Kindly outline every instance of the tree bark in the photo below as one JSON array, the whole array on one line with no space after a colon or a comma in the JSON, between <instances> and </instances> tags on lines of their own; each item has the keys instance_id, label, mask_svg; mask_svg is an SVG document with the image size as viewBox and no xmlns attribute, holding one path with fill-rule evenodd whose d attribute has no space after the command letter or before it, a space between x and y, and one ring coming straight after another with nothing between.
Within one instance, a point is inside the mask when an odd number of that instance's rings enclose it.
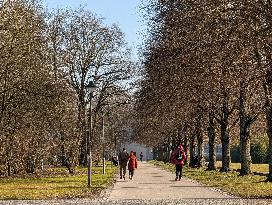
<instances>
[{"instance_id":1,"label":"tree bark","mask_svg":"<svg viewBox=\"0 0 272 205\"><path fill-rule=\"evenodd\" d=\"M263 84L263 86L266 98L265 106L266 110L266 125L267 129L266 130L269 141L268 148L268 156L269 172L268 176L266 180L266 181L271 182L272 182L272 106L271 102L272 90L272 62L271 55L268 55L267 58L269 64L266 73L265 80Z\"/></svg>"},{"instance_id":2,"label":"tree bark","mask_svg":"<svg viewBox=\"0 0 272 205\"><path fill-rule=\"evenodd\" d=\"M251 170L251 164L250 147L250 143L249 136L244 136L240 138L240 143L241 165L240 175L242 176L244 175L248 175L252 173Z\"/></svg>"},{"instance_id":3,"label":"tree bark","mask_svg":"<svg viewBox=\"0 0 272 205\"><path fill-rule=\"evenodd\" d=\"M209 113L209 124L208 131L209 147L209 158L208 169L206 170L216 170L216 161L215 144L215 120L212 113Z\"/></svg>"},{"instance_id":4,"label":"tree bark","mask_svg":"<svg viewBox=\"0 0 272 205\"><path fill-rule=\"evenodd\" d=\"M85 113L85 102L83 98L83 96L79 97L78 113L78 117L79 135L81 140L80 151L80 155L79 164L85 166L87 165L87 137L86 130Z\"/></svg>"},{"instance_id":5,"label":"tree bark","mask_svg":"<svg viewBox=\"0 0 272 205\"><path fill-rule=\"evenodd\" d=\"M11 176L11 169L10 160L8 158L7 167L7 172L8 176Z\"/></svg>"},{"instance_id":6,"label":"tree bark","mask_svg":"<svg viewBox=\"0 0 272 205\"><path fill-rule=\"evenodd\" d=\"M223 112L222 118L220 122L221 135L222 151L222 168L219 170L222 172L228 172L230 169L230 160L231 162L230 153L230 146L229 127L229 115L230 113L228 107L228 95L225 91L224 93Z\"/></svg>"},{"instance_id":7,"label":"tree bark","mask_svg":"<svg viewBox=\"0 0 272 205\"><path fill-rule=\"evenodd\" d=\"M228 172L230 169L230 147L229 130L227 128L227 124L225 123L221 123L221 133L222 151L222 168L219 170L222 172Z\"/></svg>"},{"instance_id":8,"label":"tree bark","mask_svg":"<svg viewBox=\"0 0 272 205\"><path fill-rule=\"evenodd\" d=\"M198 137L198 167L203 167L204 165L205 160L204 157L204 150L203 139L203 135L201 132L200 135Z\"/></svg>"},{"instance_id":9,"label":"tree bark","mask_svg":"<svg viewBox=\"0 0 272 205\"><path fill-rule=\"evenodd\" d=\"M268 152L268 160L269 168L269 172L268 176L267 181L272 182L272 106L268 107L270 108L267 108L266 112L267 128L267 135L269 139Z\"/></svg>"},{"instance_id":10,"label":"tree bark","mask_svg":"<svg viewBox=\"0 0 272 205\"><path fill-rule=\"evenodd\" d=\"M187 165L190 159L190 155L188 155L188 132L187 134L188 128L186 124L184 126L184 151L186 156L185 165Z\"/></svg>"},{"instance_id":11,"label":"tree bark","mask_svg":"<svg viewBox=\"0 0 272 205\"><path fill-rule=\"evenodd\" d=\"M240 174L241 176L251 174L251 164L250 145L250 129L251 121L248 115L246 108L246 100L245 85L243 81L240 84L240 104L239 108L240 126L240 155L241 165Z\"/></svg>"},{"instance_id":12,"label":"tree bark","mask_svg":"<svg viewBox=\"0 0 272 205\"><path fill-rule=\"evenodd\" d=\"M190 154L189 165L190 167L194 167L194 163L193 160L195 155L194 154L195 140L195 136L192 134L190 138Z\"/></svg>"},{"instance_id":13,"label":"tree bark","mask_svg":"<svg viewBox=\"0 0 272 205\"><path fill-rule=\"evenodd\" d=\"M196 166L200 167L203 167L204 165L205 160L204 157L204 152L203 137L202 128L201 119L203 118L199 117L198 116L197 122L198 120L197 127L197 146L198 150L197 148L198 154L198 165Z\"/></svg>"},{"instance_id":14,"label":"tree bark","mask_svg":"<svg viewBox=\"0 0 272 205\"><path fill-rule=\"evenodd\" d=\"M163 149L161 145L158 145L158 159L159 161L163 161Z\"/></svg>"},{"instance_id":15,"label":"tree bark","mask_svg":"<svg viewBox=\"0 0 272 205\"><path fill-rule=\"evenodd\" d=\"M177 141L178 145L180 145L182 140L181 139L181 130L179 127L177 130L177 136L178 134L177 139L178 137Z\"/></svg>"},{"instance_id":16,"label":"tree bark","mask_svg":"<svg viewBox=\"0 0 272 205\"><path fill-rule=\"evenodd\" d=\"M29 153L27 158L26 161L26 172L29 173L34 173L36 168L35 155L34 155L31 153Z\"/></svg>"}]
</instances>

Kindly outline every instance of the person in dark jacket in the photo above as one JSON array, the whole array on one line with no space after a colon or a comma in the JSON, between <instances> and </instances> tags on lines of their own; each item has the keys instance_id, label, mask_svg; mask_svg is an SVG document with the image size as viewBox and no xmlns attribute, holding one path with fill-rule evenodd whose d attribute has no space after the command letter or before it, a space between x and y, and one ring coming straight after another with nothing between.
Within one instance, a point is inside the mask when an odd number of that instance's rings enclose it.
<instances>
[{"instance_id":1,"label":"person in dark jacket","mask_svg":"<svg viewBox=\"0 0 272 205\"><path fill-rule=\"evenodd\" d=\"M123 179L125 180L126 171L127 163L129 158L129 154L127 152L125 148L123 148L123 151L119 153L118 160L119 158L120 174L120 179L124 178Z\"/></svg>"},{"instance_id":2,"label":"person in dark jacket","mask_svg":"<svg viewBox=\"0 0 272 205\"><path fill-rule=\"evenodd\" d=\"M135 156L133 151L131 151L130 154L128 161L129 178L131 180L133 179L134 171L137 167L137 160L136 156Z\"/></svg>"},{"instance_id":3,"label":"person in dark jacket","mask_svg":"<svg viewBox=\"0 0 272 205\"><path fill-rule=\"evenodd\" d=\"M179 145L176 150L173 151L171 155L171 161L174 165L175 163L176 169L176 176L175 180L177 181L178 179L181 180L183 165L184 167L184 163L186 159L186 155L182 146L183 145Z\"/></svg>"},{"instance_id":4,"label":"person in dark jacket","mask_svg":"<svg viewBox=\"0 0 272 205\"><path fill-rule=\"evenodd\" d=\"M143 153L141 151L140 156L140 160L142 163L143 157Z\"/></svg>"}]
</instances>

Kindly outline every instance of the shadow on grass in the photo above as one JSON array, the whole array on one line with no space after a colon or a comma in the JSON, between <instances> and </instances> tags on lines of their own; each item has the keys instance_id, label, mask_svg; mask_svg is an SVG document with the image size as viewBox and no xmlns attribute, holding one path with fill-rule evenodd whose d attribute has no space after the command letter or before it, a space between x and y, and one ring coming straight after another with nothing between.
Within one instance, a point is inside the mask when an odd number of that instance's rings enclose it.
<instances>
[{"instance_id":1,"label":"shadow on grass","mask_svg":"<svg viewBox=\"0 0 272 205\"><path fill-rule=\"evenodd\" d=\"M53 181L55 180L52 180L48 181L43 181L43 183L45 183L52 184L50 183L54 184L53 183L59 184L64 183L77 183L80 181L76 180L59 180Z\"/></svg>"},{"instance_id":2,"label":"shadow on grass","mask_svg":"<svg viewBox=\"0 0 272 205\"><path fill-rule=\"evenodd\" d=\"M1 198L0 201L1 203L1 201L12 200L25 200L27 199L23 199L15 197L9 197L5 198Z\"/></svg>"},{"instance_id":3,"label":"shadow on grass","mask_svg":"<svg viewBox=\"0 0 272 205\"><path fill-rule=\"evenodd\" d=\"M254 175L261 176L266 176L267 177L269 173L262 172L258 172L256 171L251 173ZM232 170L238 173L240 173L241 169L234 169ZM238 176L240 176L239 174ZM245 174L245 176L246 176L246 175Z\"/></svg>"},{"instance_id":4,"label":"shadow on grass","mask_svg":"<svg viewBox=\"0 0 272 205\"><path fill-rule=\"evenodd\" d=\"M40 188L34 187L25 187L17 188L17 190L52 190L67 189L82 189L85 187L81 186L62 186L58 187L38 187Z\"/></svg>"},{"instance_id":5,"label":"shadow on grass","mask_svg":"<svg viewBox=\"0 0 272 205\"><path fill-rule=\"evenodd\" d=\"M240 197L247 200L261 200L259 199L267 200L271 200L272 198L272 196L262 196L258 197Z\"/></svg>"},{"instance_id":6,"label":"shadow on grass","mask_svg":"<svg viewBox=\"0 0 272 205\"><path fill-rule=\"evenodd\" d=\"M151 183L147 182L142 182L144 183L137 183L140 184L155 184L153 185L158 184L173 184L171 183L155 183L149 182Z\"/></svg>"},{"instance_id":7,"label":"shadow on grass","mask_svg":"<svg viewBox=\"0 0 272 205\"><path fill-rule=\"evenodd\" d=\"M200 185L190 185L192 186L188 185L187 186L181 185L173 185L169 187L177 187L182 188L180 187L189 188L195 187L204 188L214 188L217 186L212 186L202 185L204 186Z\"/></svg>"}]
</instances>

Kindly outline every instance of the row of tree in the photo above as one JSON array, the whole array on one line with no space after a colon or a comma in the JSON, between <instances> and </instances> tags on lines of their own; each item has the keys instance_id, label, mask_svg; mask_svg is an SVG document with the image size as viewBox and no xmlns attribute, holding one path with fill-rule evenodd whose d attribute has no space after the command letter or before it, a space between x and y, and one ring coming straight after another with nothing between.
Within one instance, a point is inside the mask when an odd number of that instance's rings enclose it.
<instances>
[{"instance_id":1,"label":"row of tree","mask_svg":"<svg viewBox=\"0 0 272 205\"><path fill-rule=\"evenodd\" d=\"M199 166L203 163L203 143L207 138L209 145L209 163L208 168L212 170L216 168L215 151L215 143L222 143L222 171L227 172L230 168L230 151L231 141L238 141L240 145L241 168L240 175L246 175L251 173L250 141L251 137L266 134L269 139L269 150L268 154L269 172L268 181L272 181L272 40L271 36L272 30L272 5L270 0L238 1L220 1L200 0L195 1L173 0L148 1L145 6L147 10L146 18L148 19L149 31L149 36L146 40L143 56L143 79L140 83L141 88L136 96L135 116L137 120L135 127L139 140L144 139L148 136L152 145L169 144L177 132L184 136L184 143L190 145L191 155L194 146L197 142Z\"/></svg>"},{"instance_id":2,"label":"row of tree","mask_svg":"<svg viewBox=\"0 0 272 205\"><path fill-rule=\"evenodd\" d=\"M124 110L129 99L128 91L130 87L126 82L130 80L135 67L130 57L130 52L124 40L124 36L117 25L107 26L94 14L83 8L76 10L60 10L48 12L39 0L2 0L0 4L0 174L14 174L24 171L32 173L38 168L43 168L43 163L48 165L59 164L65 165L72 173L74 166L78 164L85 165L89 146L87 138L88 132L88 120L90 116L87 111L89 107L89 94L86 89L86 85L92 80L96 85L98 90L94 93L93 106L93 130L91 142L94 153L101 153L101 127L102 117L105 122L105 139L109 150L113 150L117 142L125 133L123 122L127 114Z\"/></svg>"}]
</instances>

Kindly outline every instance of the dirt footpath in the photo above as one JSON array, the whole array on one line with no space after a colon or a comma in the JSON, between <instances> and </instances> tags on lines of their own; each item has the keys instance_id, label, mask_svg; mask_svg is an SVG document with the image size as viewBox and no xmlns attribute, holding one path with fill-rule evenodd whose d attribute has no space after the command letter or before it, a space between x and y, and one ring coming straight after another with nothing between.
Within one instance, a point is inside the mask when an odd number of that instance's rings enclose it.
<instances>
[{"instance_id":1,"label":"dirt footpath","mask_svg":"<svg viewBox=\"0 0 272 205\"><path fill-rule=\"evenodd\" d=\"M133 200L138 199L158 200L163 199L202 199L206 198L219 199L235 198L224 193L214 190L213 187L204 186L182 177L181 181L175 181L175 176L174 174L152 165L145 162L139 162L138 169L135 170L135 175L132 181L128 179L128 172L125 180L118 178L116 183L109 197L109 200L117 200L124 199L128 200L133 199Z\"/></svg>"}]
</instances>

